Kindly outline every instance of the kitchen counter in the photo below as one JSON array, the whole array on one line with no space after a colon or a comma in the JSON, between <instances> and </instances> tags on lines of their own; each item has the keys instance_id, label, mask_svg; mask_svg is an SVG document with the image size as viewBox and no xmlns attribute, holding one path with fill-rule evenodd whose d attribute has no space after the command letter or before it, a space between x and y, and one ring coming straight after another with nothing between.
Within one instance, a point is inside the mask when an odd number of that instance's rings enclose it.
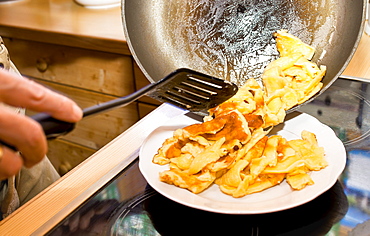
<instances>
[{"instance_id":1,"label":"kitchen counter","mask_svg":"<svg viewBox=\"0 0 370 236\"><path fill-rule=\"evenodd\" d=\"M123 169L129 165L137 156L141 145L149 133L157 127L174 117L185 112L172 106L164 104L142 119L91 156L25 205L20 208L12 215L0 222L0 231L4 235L42 235L53 227L90 197ZM122 31L120 9L116 8L101 10L95 10L87 9L77 5L70 0L41 0L35 1L26 0L8 5L0 5L0 35L8 37L17 37L26 40L40 40L46 43L57 43L63 45L110 52L119 52L123 54L129 54ZM344 73L344 75L370 79L370 37L364 35L354 56Z\"/></svg>"}]
</instances>

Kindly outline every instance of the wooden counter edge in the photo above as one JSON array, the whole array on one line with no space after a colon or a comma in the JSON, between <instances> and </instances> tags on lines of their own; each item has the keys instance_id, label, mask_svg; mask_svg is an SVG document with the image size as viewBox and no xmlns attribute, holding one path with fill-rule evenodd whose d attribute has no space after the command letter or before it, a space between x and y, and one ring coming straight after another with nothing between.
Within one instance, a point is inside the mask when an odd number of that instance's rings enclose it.
<instances>
[{"instance_id":1,"label":"wooden counter edge","mask_svg":"<svg viewBox=\"0 0 370 236\"><path fill-rule=\"evenodd\" d=\"M78 35L60 32L56 32L37 30L33 29L21 28L10 26L0 25L0 31L2 37L15 38L25 40L29 40L38 42L47 43L80 48L86 49L106 52L119 54L126 55L131 55L131 54L126 41L123 36L121 40L110 38L104 38L85 35Z\"/></svg>"}]
</instances>

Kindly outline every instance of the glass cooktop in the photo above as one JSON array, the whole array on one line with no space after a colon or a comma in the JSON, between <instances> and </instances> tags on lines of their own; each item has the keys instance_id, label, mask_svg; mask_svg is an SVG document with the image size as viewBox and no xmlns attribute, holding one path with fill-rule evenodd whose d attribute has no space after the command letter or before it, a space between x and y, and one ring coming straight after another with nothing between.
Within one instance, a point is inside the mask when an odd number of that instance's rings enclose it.
<instances>
[{"instance_id":1,"label":"glass cooktop","mask_svg":"<svg viewBox=\"0 0 370 236\"><path fill-rule=\"evenodd\" d=\"M230 215L208 212L187 207L172 201L159 194L146 183L139 170L137 159L126 168L114 179L47 234L50 235L124 235L128 236L203 235L248 235L252 236L263 235L360 235L365 232L370 232L370 120L370 87L368 83L358 80L351 80L339 78L327 91L310 103L300 108L299 111L310 114L332 128L345 145L347 153L347 166L340 178L333 187L312 201L297 207L283 211L265 214L251 215Z\"/></svg>"}]
</instances>

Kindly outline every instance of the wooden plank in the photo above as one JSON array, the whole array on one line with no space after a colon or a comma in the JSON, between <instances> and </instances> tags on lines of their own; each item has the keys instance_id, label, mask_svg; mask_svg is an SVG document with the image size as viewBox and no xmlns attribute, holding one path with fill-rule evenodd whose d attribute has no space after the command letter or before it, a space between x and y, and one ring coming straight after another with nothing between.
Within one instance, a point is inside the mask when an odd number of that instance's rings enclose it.
<instances>
[{"instance_id":1,"label":"wooden plank","mask_svg":"<svg viewBox=\"0 0 370 236\"><path fill-rule=\"evenodd\" d=\"M71 34L58 33L48 32L41 30L26 29L12 26L6 26L0 25L0 32L1 36L5 37L36 41L46 43L54 43L60 45L69 46L92 50L112 53L125 55L129 56L131 53L125 40L120 40L97 38L93 38L86 36L79 36L77 37Z\"/></svg>"},{"instance_id":2,"label":"wooden plank","mask_svg":"<svg viewBox=\"0 0 370 236\"><path fill-rule=\"evenodd\" d=\"M131 126L138 120L138 116L136 108L136 104L132 104L123 108L119 108L90 118L86 118L79 122L76 126L76 130L65 136L62 138L74 142L75 142L90 148L95 149L99 149L105 145Z\"/></svg>"},{"instance_id":3,"label":"wooden plank","mask_svg":"<svg viewBox=\"0 0 370 236\"><path fill-rule=\"evenodd\" d=\"M59 139L55 139L57 140L48 141L48 151L47 155L49 159L57 171L62 176L72 169L74 168L90 156L96 152L96 150L79 145L78 144L69 142L65 140Z\"/></svg>"},{"instance_id":4,"label":"wooden plank","mask_svg":"<svg viewBox=\"0 0 370 236\"><path fill-rule=\"evenodd\" d=\"M68 141L79 144L86 147L97 150L109 142L128 128L132 126L139 119L138 115L137 104L133 102L132 104L90 117L85 118L77 123L75 130L61 138ZM51 82L39 80L35 79L36 81L69 97L77 103L80 107L84 108L115 99L116 97L77 88L67 86ZM32 114L31 111L27 111L28 116Z\"/></svg>"},{"instance_id":5,"label":"wooden plank","mask_svg":"<svg viewBox=\"0 0 370 236\"><path fill-rule=\"evenodd\" d=\"M135 88L134 84L132 59L130 56L94 51L71 47L35 42L16 39L4 38L4 42L10 53L11 59L23 75L39 78L53 82L59 83L103 93L119 96L123 96L133 92Z\"/></svg>"},{"instance_id":6,"label":"wooden plank","mask_svg":"<svg viewBox=\"0 0 370 236\"><path fill-rule=\"evenodd\" d=\"M139 117L142 118L149 114L151 112L155 110L158 106L149 104L141 103L139 101L138 105Z\"/></svg>"}]
</instances>

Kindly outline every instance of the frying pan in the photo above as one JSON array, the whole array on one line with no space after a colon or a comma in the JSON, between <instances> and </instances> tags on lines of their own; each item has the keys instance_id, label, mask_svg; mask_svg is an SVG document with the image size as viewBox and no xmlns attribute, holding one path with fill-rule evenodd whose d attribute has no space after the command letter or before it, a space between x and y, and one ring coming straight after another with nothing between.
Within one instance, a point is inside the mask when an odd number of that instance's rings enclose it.
<instances>
[{"instance_id":1,"label":"frying pan","mask_svg":"<svg viewBox=\"0 0 370 236\"><path fill-rule=\"evenodd\" d=\"M240 86L248 79L252 77L258 80L267 64L279 57L272 34L278 30L283 29L296 36L306 43L316 48L316 52L312 61L318 64L327 66L327 73L323 79L323 88L310 101L326 90L344 70L355 52L363 32L366 8L366 0L224 0L122 0L122 14L124 30L128 45L137 64L150 82L156 82L177 68L188 68L202 72L206 74L233 82Z\"/></svg>"}]
</instances>

